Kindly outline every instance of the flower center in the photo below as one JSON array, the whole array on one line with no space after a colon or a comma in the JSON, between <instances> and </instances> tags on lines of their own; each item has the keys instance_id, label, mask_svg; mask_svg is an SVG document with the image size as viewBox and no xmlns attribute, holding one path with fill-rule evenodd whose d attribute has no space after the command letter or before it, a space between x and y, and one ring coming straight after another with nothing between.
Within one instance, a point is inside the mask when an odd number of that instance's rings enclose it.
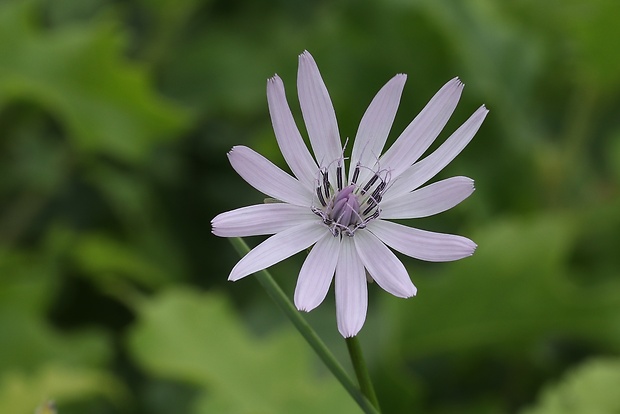
<instances>
[{"instance_id":1,"label":"flower center","mask_svg":"<svg viewBox=\"0 0 620 414\"><path fill-rule=\"evenodd\" d=\"M343 173L341 163L336 169L336 189L330 182L327 167L320 170L320 179L317 179L316 195L320 206L311 206L312 211L319 216L328 227L334 236L346 235L352 237L356 230L363 229L371 221L379 217L381 211L379 205L386 187L389 175L387 171L375 172L363 186L357 183L360 173L360 166L356 165L350 185L343 188Z\"/></svg>"}]
</instances>

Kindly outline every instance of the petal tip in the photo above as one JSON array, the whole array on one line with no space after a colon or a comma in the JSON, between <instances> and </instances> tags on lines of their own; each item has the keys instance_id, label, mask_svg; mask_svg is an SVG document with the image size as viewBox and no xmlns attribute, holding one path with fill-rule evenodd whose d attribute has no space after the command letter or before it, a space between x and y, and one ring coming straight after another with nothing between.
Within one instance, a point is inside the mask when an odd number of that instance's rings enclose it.
<instances>
[{"instance_id":1,"label":"petal tip","mask_svg":"<svg viewBox=\"0 0 620 414\"><path fill-rule=\"evenodd\" d=\"M349 327L342 327L340 325L338 329L340 333L345 339L347 338L351 338L357 336L357 335L361 330L362 326L357 327L353 328Z\"/></svg>"},{"instance_id":2,"label":"petal tip","mask_svg":"<svg viewBox=\"0 0 620 414\"><path fill-rule=\"evenodd\" d=\"M463 249L461 256L452 260L457 260L462 259L473 256L477 249L478 245L469 239L465 238L464 239L466 240L464 240L466 244Z\"/></svg>"},{"instance_id":3,"label":"petal tip","mask_svg":"<svg viewBox=\"0 0 620 414\"><path fill-rule=\"evenodd\" d=\"M298 311L302 312L306 312L307 313L311 311L309 310L312 310L305 306L301 306L297 304L295 305Z\"/></svg>"},{"instance_id":4,"label":"petal tip","mask_svg":"<svg viewBox=\"0 0 620 414\"><path fill-rule=\"evenodd\" d=\"M227 154L229 157L235 152L239 152L245 146L239 145L234 145L227 153Z\"/></svg>"},{"instance_id":5,"label":"petal tip","mask_svg":"<svg viewBox=\"0 0 620 414\"><path fill-rule=\"evenodd\" d=\"M468 177L466 177L468 181L468 182L471 187L472 192L475 191L476 187L475 186L475 180Z\"/></svg>"},{"instance_id":6,"label":"petal tip","mask_svg":"<svg viewBox=\"0 0 620 414\"><path fill-rule=\"evenodd\" d=\"M478 245L474 242L472 240L471 253L470 252L469 256L472 256L475 252L477 249Z\"/></svg>"},{"instance_id":7,"label":"petal tip","mask_svg":"<svg viewBox=\"0 0 620 414\"><path fill-rule=\"evenodd\" d=\"M303 292L307 294L301 294L297 289L294 296L294 304L298 311L304 312L308 313L316 308L322 303L324 298L319 298L315 296L310 296L305 292Z\"/></svg>"},{"instance_id":8,"label":"petal tip","mask_svg":"<svg viewBox=\"0 0 620 414\"><path fill-rule=\"evenodd\" d=\"M461 77L456 76L447 83L452 84L456 87L459 88L463 88L465 85L460 78Z\"/></svg>"},{"instance_id":9,"label":"petal tip","mask_svg":"<svg viewBox=\"0 0 620 414\"><path fill-rule=\"evenodd\" d=\"M274 74L274 75L269 78L268 78L267 82L269 86L269 84L281 83L282 81L281 79L277 73Z\"/></svg>"},{"instance_id":10,"label":"petal tip","mask_svg":"<svg viewBox=\"0 0 620 414\"><path fill-rule=\"evenodd\" d=\"M297 291L294 296L294 303L297 310L301 312L305 312L307 313L311 311L312 309L306 301L305 302Z\"/></svg>"},{"instance_id":11,"label":"petal tip","mask_svg":"<svg viewBox=\"0 0 620 414\"><path fill-rule=\"evenodd\" d=\"M233 282L235 282L243 278L249 274L251 273L243 273L238 270L240 261L236 264L231 271L230 275L229 273L228 281Z\"/></svg>"},{"instance_id":12,"label":"petal tip","mask_svg":"<svg viewBox=\"0 0 620 414\"><path fill-rule=\"evenodd\" d=\"M302 60L309 59L313 59L313 58L309 51L305 49L299 56L300 61Z\"/></svg>"},{"instance_id":13,"label":"petal tip","mask_svg":"<svg viewBox=\"0 0 620 414\"><path fill-rule=\"evenodd\" d=\"M231 282L235 282L243 278L248 275L240 274L235 274L231 273L228 278L228 281Z\"/></svg>"},{"instance_id":14,"label":"petal tip","mask_svg":"<svg viewBox=\"0 0 620 414\"><path fill-rule=\"evenodd\" d=\"M403 298L407 299L413 297L415 297L417 294L417 288L412 282L411 285L407 287L406 292L404 292Z\"/></svg>"}]
</instances>

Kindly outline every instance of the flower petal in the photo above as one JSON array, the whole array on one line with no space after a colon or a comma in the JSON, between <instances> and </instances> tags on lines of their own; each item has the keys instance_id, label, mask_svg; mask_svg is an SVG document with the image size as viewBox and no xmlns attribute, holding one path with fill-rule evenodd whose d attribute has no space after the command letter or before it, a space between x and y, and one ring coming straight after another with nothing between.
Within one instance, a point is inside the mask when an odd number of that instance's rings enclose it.
<instances>
[{"instance_id":1,"label":"flower petal","mask_svg":"<svg viewBox=\"0 0 620 414\"><path fill-rule=\"evenodd\" d=\"M415 162L428 148L436 138L448 121L458 102L464 85L458 78L454 78L443 86L433 97L425 107L410 124L380 160L380 165L384 168L390 168L391 178L394 179Z\"/></svg>"},{"instance_id":2,"label":"flower petal","mask_svg":"<svg viewBox=\"0 0 620 414\"><path fill-rule=\"evenodd\" d=\"M294 301L297 308L301 311L310 311L318 306L325 298L329 289L335 271L340 249L340 239L327 232L318 242L317 242L308 255L301 268L296 287L294 297Z\"/></svg>"},{"instance_id":3,"label":"flower petal","mask_svg":"<svg viewBox=\"0 0 620 414\"><path fill-rule=\"evenodd\" d=\"M269 110L274 130L275 136L284 158L296 177L310 188L315 186L314 182L317 178L318 168L303 140L300 134L293 117L286 99L284 85L281 79L277 75L268 80L267 85L267 94Z\"/></svg>"},{"instance_id":4,"label":"flower petal","mask_svg":"<svg viewBox=\"0 0 620 414\"><path fill-rule=\"evenodd\" d=\"M454 159L467 145L474 136L480 127L489 111L483 105L437 149L433 153L416 163L405 171L395 180L387 191L385 196L396 196L407 193L423 184L432 178Z\"/></svg>"},{"instance_id":5,"label":"flower petal","mask_svg":"<svg viewBox=\"0 0 620 414\"><path fill-rule=\"evenodd\" d=\"M394 120L399 104L403 88L406 81L406 74L398 74L389 81L377 94L372 101L365 113L360 123L353 146L349 171L349 183L352 179L355 168L358 163L363 166L370 167L374 166L381 154ZM359 182L363 182L369 172L366 168L360 172Z\"/></svg>"},{"instance_id":6,"label":"flower petal","mask_svg":"<svg viewBox=\"0 0 620 414\"><path fill-rule=\"evenodd\" d=\"M339 260L336 268L335 289L338 330L344 338L355 336L361 329L365 321L367 312L368 300L367 284L364 267L358 255L352 238L346 237L342 239Z\"/></svg>"},{"instance_id":7,"label":"flower petal","mask_svg":"<svg viewBox=\"0 0 620 414\"><path fill-rule=\"evenodd\" d=\"M326 233L326 228L321 222L308 222L285 230L270 237L253 249L240 260L231 271L228 280L235 281L240 279L248 275L264 269L289 257L309 247L322 237Z\"/></svg>"},{"instance_id":8,"label":"flower petal","mask_svg":"<svg viewBox=\"0 0 620 414\"><path fill-rule=\"evenodd\" d=\"M442 180L396 198L386 198L381 204L381 218L388 219L415 218L425 217L440 213L449 209L455 206L472 194L474 190L474 181L466 177L459 176Z\"/></svg>"},{"instance_id":9,"label":"flower petal","mask_svg":"<svg viewBox=\"0 0 620 414\"><path fill-rule=\"evenodd\" d=\"M372 233L368 231L358 231L353 238L357 252L361 260L373 279L386 291L398 297L413 297L416 293L416 289L410 279L406 269L402 263L388 248L384 243ZM374 220L371 224L379 220Z\"/></svg>"},{"instance_id":10,"label":"flower petal","mask_svg":"<svg viewBox=\"0 0 620 414\"><path fill-rule=\"evenodd\" d=\"M307 221L316 221L318 217L307 208L284 203L270 203L249 206L222 213L217 216L211 221L213 234L222 237L241 237L274 234Z\"/></svg>"},{"instance_id":11,"label":"flower petal","mask_svg":"<svg viewBox=\"0 0 620 414\"><path fill-rule=\"evenodd\" d=\"M462 236L431 232L413 228L392 222L381 220L376 220L368 224L367 229L371 232L383 242L395 250L414 258L427 261L436 262L452 261L464 258L472 255L477 246L474 242Z\"/></svg>"},{"instance_id":12,"label":"flower petal","mask_svg":"<svg viewBox=\"0 0 620 414\"><path fill-rule=\"evenodd\" d=\"M342 158L342 149L336 116L329 94L320 74L317 64L309 52L305 51L299 57L298 82L298 92L301 109L315 157L320 167L327 167L334 161Z\"/></svg>"},{"instance_id":13,"label":"flower petal","mask_svg":"<svg viewBox=\"0 0 620 414\"><path fill-rule=\"evenodd\" d=\"M304 187L300 182L283 171L261 155L249 148L244 146L234 146L228 154L229 159L233 168L243 179L255 188L263 193L279 200L300 206L310 206L313 194L310 190Z\"/></svg>"}]
</instances>

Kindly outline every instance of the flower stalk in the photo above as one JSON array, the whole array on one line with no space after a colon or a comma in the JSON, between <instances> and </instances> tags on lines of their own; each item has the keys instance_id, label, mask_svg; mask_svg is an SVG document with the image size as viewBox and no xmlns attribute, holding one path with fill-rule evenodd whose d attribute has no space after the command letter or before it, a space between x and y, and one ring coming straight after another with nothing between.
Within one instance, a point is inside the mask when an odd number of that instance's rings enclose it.
<instances>
[{"instance_id":1,"label":"flower stalk","mask_svg":"<svg viewBox=\"0 0 620 414\"><path fill-rule=\"evenodd\" d=\"M357 387L341 365L327 347L314 330L302 316L276 282L267 270L262 270L256 273L256 277L263 288L284 314L285 314L327 367L366 414L376 414L380 413L377 408L376 395L372 401L366 392ZM251 250L242 238L229 238L230 241L237 252L243 256ZM363 365L363 359L358 345L359 356L356 360L361 360ZM354 363L356 373L359 379L358 369ZM360 388L363 384L360 380Z\"/></svg>"},{"instance_id":2,"label":"flower stalk","mask_svg":"<svg viewBox=\"0 0 620 414\"><path fill-rule=\"evenodd\" d=\"M361 346L356 336L345 338L345 339L355 373L358 380L361 391L364 395L380 413L380 407L365 361L361 347Z\"/></svg>"}]
</instances>

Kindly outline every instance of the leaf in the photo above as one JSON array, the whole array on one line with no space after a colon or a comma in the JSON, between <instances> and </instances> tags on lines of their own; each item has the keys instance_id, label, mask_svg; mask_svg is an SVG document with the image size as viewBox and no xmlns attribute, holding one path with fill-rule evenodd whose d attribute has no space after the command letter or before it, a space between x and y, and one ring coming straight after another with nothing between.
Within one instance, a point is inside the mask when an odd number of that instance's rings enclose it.
<instances>
[{"instance_id":1,"label":"leaf","mask_svg":"<svg viewBox=\"0 0 620 414\"><path fill-rule=\"evenodd\" d=\"M0 249L0 314L5 312L8 314L17 312L27 314L38 314L43 312L52 300L57 286L57 272L50 260L42 254L29 254L8 249Z\"/></svg>"},{"instance_id":2,"label":"leaf","mask_svg":"<svg viewBox=\"0 0 620 414\"><path fill-rule=\"evenodd\" d=\"M119 278L126 278L137 282L146 287L155 287L167 281L170 277L164 269L147 256L141 253L134 245L122 242L103 234L88 233L79 236L75 242L75 246L71 251L71 255L80 269L88 276L99 282L113 281Z\"/></svg>"},{"instance_id":3,"label":"leaf","mask_svg":"<svg viewBox=\"0 0 620 414\"><path fill-rule=\"evenodd\" d=\"M152 30L148 39L146 58L150 60L158 60L170 53L170 49L174 49L174 42L187 27L188 22L194 15L200 7L205 7L206 1L190 0L140 0L146 18L149 18Z\"/></svg>"},{"instance_id":4,"label":"leaf","mask_svg":"<svg viewBox=\"0 0 620 414\"><path fill-rule=\"evenodd\" d=\"M46 320L46 314L56 294L59 274L54 261L45 250L34 251L30 254L16 252L8 250L1 250L0 258L0 372L8 370L34 369L51 361L84 366L99 366L108 361L110 357L110 344L107 336L102 331L94 329L84 329L69 333L60 332Z\"/></svg>"},{"instance_id":5,"label":"leaf","mask_svg":"<svg viewBox=\"0 0 620 414\"><path fill-rule=\"evenodd\" d=\"M123 57L124 37L114 25L103 22L68 26L50 30L45 30L34 22L34 3L30 1L18 2L13 1L0 5L0 108L13 100L24 100L36 102L60 120L75 150L87 154L99 153L108 155L130 162L138 162L144 159L154 144L173 138L186 123L187 117L183 111L158 97L148 82L145 71Z\"/></svg>"},{"instance_id":6,"label":"leaf","mask_svg":"<svg viewBox=\"0 0 620 414\"><path fill-rule=\"evenodd\" d=\"M612 327L620 323L617 310L620 303L616 294L618 286L614 280L603 286L580 286L565 267L574 244L580 221L573 215L542 216L537 218L499 221L472 238L480 245L473 257L450 264L432 264L443 267L444 274L424 277L419 272L411 271L418 288L418 296L411 301L386 302L395 313L384 318L396 317L404 339L399 352L405 352L412 358L457 351L483 350L495 346L496 351L510 349L518 351L541 340L551 332L606 340L616 349L620 349L620 337Z\"/></svg>"},{"instance_id":7,"label":"leaf","mask_svg":"<svg viewBox=\"0 0 620 414\"><path fill-rule=\"evenodd\" d=\"M34 373L28 375L18 371L6 371L0 377L0 412L15 414L33 414L36 408L47 401L54 401L58 407L68 402L101 396L112 401L119 401L126 396L126 390L112 377L103 371L81 367L72 367L60 364L48 364ZM62 414L62 408L58 412Z\"/></svg>"},{"instance_id":8,"label":"leaf","mask_svg":"<svg viewBox=\"0 0 620 414\"><path fill-rule=\"evenodd\" d=\"M203 392L196 404L196 413L229 412L241 413L282 412L312 413L325 411L334 412L357 412L355 404L335 380L330 377L318 377L310 365L310 349L293 333L288 331L261 338L255 338L248 334L233 314L232 310L224 298L215 294L202 294L186 289L176 289L167 291L139 307L139 320L129 336L129 347L134 357L148 372L164 378L195 384L203 388Z\"/></svg>"},{"instance_id":9,"label":"leaf","mask_svg":"<svg viewBox=\"0 0 620 414\"><path fill-rule=\"evenodd\" d=\"M613 178L615 181L616 189L620 180L620 129L611 132L610 136L608 139L609 144L608 144L606 152L607 163L611 171Z\"/></svg>"},{"instance_id":10,"label":"leaf","mask_svg":"<svg viewBox=\"0 0 620 414\"><path fill-rule=\"evenodd\" d=\"M50 326L39 317L16 312L2 311L0 317L0 371L7 369L30 369L52 361L60 361L76 365L91 366L97 366L109 360L111 347L108 339L100 330L84 330L70 334L62 334Z\"/></svg>"},{"instance_id":11,"label":"leaf","mask_svg":"<svg viewBox=\"0 0 620 414\"><path fill-rule=\"evenodd\" d=\"M558 26L564 28L564 34L568 39L570 51L574 53L573 62L583 74L588 82L588 86L593 86L602 92L616 91L620 83L620 56L609 49L609 42L620 37L620 28L617 24L617 17L620 12L620 3L614 0L601 0L584 3L578 0L569 1L555 2L555 7L551 6L552 10L557 11L554 15Z\"/></svg>"},{"instance_id":12,"label":"leaf","mask_svg":"<svg viewBox=\"0 0 620 414\"><path fill-rule=\"evenodd\" d=\"M620 358L598 358L587 362L567 373L558 383L548 387L542 392L538 402L534 407L523 410L520 414L579 414L583 413L594 414L612 414L620 412L620 395L618 391L620 387Z\"/></svg>"}]
</instances>

